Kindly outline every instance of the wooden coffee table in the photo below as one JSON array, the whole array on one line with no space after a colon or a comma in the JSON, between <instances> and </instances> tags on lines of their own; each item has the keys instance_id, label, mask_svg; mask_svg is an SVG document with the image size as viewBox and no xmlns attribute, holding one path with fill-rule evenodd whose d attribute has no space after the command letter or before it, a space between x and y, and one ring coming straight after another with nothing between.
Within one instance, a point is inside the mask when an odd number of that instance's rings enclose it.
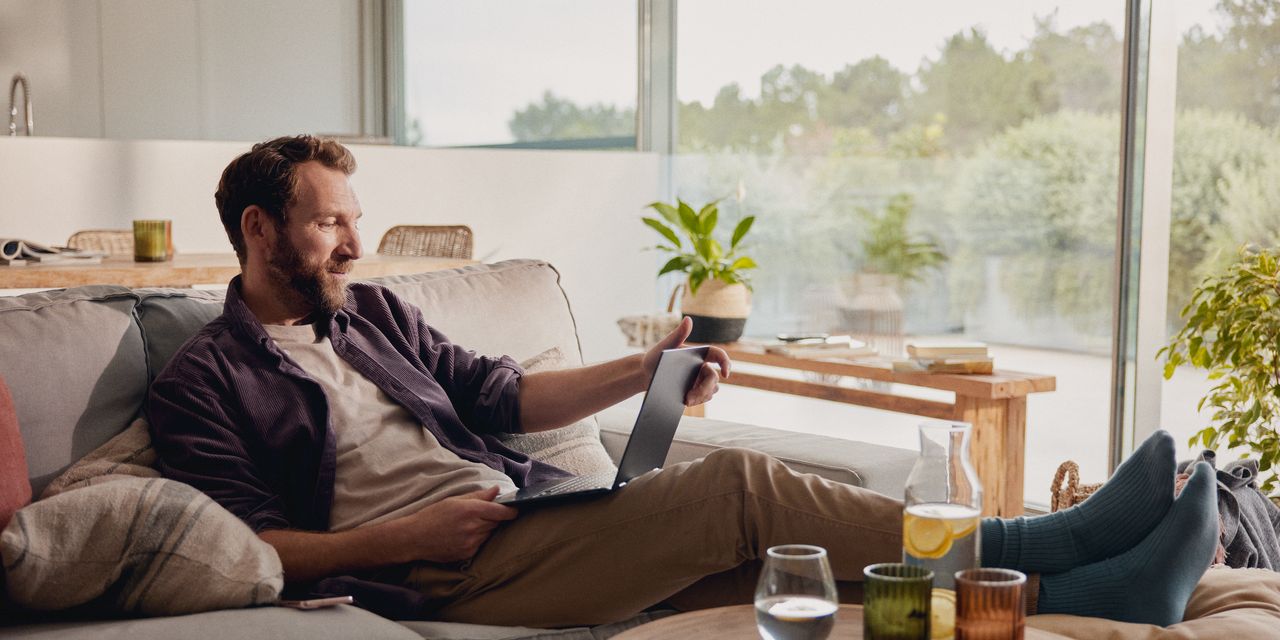
<instances>
[{"instance_id":1,"label":"wooden coffee table","mask_svg":"<svg viewBox=\"0 0 1280 640\"><path fill-rule=\"evenodd\" d=\"M754 607L750 605L736 605L679 614L651 622L614 636L614 640L668 640L679 638L747 640L759 637L756 625ZM842 604L837 612L835 627L828 640L857 640L863 638L863 606ZM1025 640L1060 640L1064 637L1027 626L1025 630Z\"/></svg>"}]
</instances>

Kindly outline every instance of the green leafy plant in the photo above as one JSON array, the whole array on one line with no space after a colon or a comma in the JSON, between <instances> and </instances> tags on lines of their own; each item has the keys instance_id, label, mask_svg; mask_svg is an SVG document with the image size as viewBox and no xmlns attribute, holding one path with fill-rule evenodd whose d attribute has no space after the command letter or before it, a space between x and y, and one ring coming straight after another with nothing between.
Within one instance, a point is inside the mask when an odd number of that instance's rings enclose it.
<instances>
[{"instance_id":1,"label":"green leafy plant","mask_svg":"<svg viewBox=\"0 0 1280 640\"><path fill-rule=\"evenodd\" d=\"M1218 382L1199 402L1198 408L1211 407L1213 424L1194 435L1189 444L1212 449L1223 443L1229 448L1246 446L1259 457L1259 471L1272 470L1280 457L1280 439L1275 426L1280 406L1280 256L1275 249L1241 249L1239 259L1220 274L1205 279L1192 293L1191 301L1180 313L1187 323L1156 356L1166 356L1164 378L1171 378L1179 365L1186 364L1209 371L1209 378ZM1273 470L1262 484L1262 491L1270 492L1277 486L1277 475Z\"/></svg>"},{"instance_id":2,"label":"green leafy plant","mask_svg":"<svg viewBox=\"0 0 1280 640\"><path fill-rule=\"evenodd\" d=\"M904 193L891 197L883 212L877 213L865 208L858 208L857 212L866 225L860 241L862 267L864 271L898 276L904 282L922 281L925 271L938 267L948 259L936 241L928 235L911 233L908 224L914 205L913 197Z\"/></svg>"},{"instance_id":3,"label":"green leafy plant","mask_svg":"<svg viewBox=\"0 0 1280 640\"><path fill-rule=\"evenodd\" d=\"M751 287L747 271L758 267L751 257L739 254L738 250L741 242L754 223L756 216L746 216L733 229L727 252L723 244L713 237L719 218L719 200L708 203L698 211L678 198L676 204L657 202L646 205L659 213L663 220L643 216L642 221L661 235L670 244L659 244L656 249L676 254L659 270L659 276L672 272L688 273L690 293L696 295L698 288L707 280L713 278L728 284L742 284Z\"/></svg>"}]
</instances>

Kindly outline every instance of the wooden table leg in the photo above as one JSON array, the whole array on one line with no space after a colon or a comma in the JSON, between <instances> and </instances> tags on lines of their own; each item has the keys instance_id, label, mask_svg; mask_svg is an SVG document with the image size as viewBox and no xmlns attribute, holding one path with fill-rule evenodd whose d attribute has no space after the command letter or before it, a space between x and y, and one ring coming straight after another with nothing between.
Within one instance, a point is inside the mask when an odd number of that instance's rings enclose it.
<instances>
[{"instance_id":1,"label":"wooden table leg","mask_svg":"<svg viewBox=\"0 0 1280 640\"><path fill-rule=\"evenodd\" d=\"M956 419L972 424L971 458L984 488L983 511L984 516L1014 517L1023 513L1024 481L1026 398L984 399L956 395Z\"/></svg>"}]
</instances>

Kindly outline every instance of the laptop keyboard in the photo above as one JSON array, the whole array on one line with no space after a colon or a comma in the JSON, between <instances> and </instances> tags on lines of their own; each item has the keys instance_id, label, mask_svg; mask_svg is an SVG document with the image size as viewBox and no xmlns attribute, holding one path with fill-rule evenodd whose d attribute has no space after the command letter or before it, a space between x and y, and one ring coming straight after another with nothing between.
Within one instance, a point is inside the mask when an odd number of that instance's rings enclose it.
<instances>
[{"instance_id":1,"label":"laptop keyboard","mask_svg":"<svg viewBox=\"0 0 1280 640\"><path fill-rule=\"evenodd\" d=\"M615 474L591 474L593 475L578 476L571 478L547 488L529 497L533 497L564 493L588 489L605 488L611 486L610 480Z\"/></svg>"}]
</instances>

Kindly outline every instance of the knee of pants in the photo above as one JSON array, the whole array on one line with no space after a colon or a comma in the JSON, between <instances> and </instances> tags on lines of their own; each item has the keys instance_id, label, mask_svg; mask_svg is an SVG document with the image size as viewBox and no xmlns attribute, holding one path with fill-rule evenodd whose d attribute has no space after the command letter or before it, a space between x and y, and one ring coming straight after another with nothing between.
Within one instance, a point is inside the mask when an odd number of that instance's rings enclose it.
<instances>
[{"instance_id":1,"label":"knee of pants","mask_svg":"<svg viewBox=\"0 0 1280 640\"><path fill-rule=\"evenodd\" d=\"M745 489L749 483L750 476L755 473L781 463L771 456L758 451L741 448L724 448L713 451L704 457L703 463L715 476L719 480L726 483L730 483L741 489Z\"/></svg>"}]
</instances>

